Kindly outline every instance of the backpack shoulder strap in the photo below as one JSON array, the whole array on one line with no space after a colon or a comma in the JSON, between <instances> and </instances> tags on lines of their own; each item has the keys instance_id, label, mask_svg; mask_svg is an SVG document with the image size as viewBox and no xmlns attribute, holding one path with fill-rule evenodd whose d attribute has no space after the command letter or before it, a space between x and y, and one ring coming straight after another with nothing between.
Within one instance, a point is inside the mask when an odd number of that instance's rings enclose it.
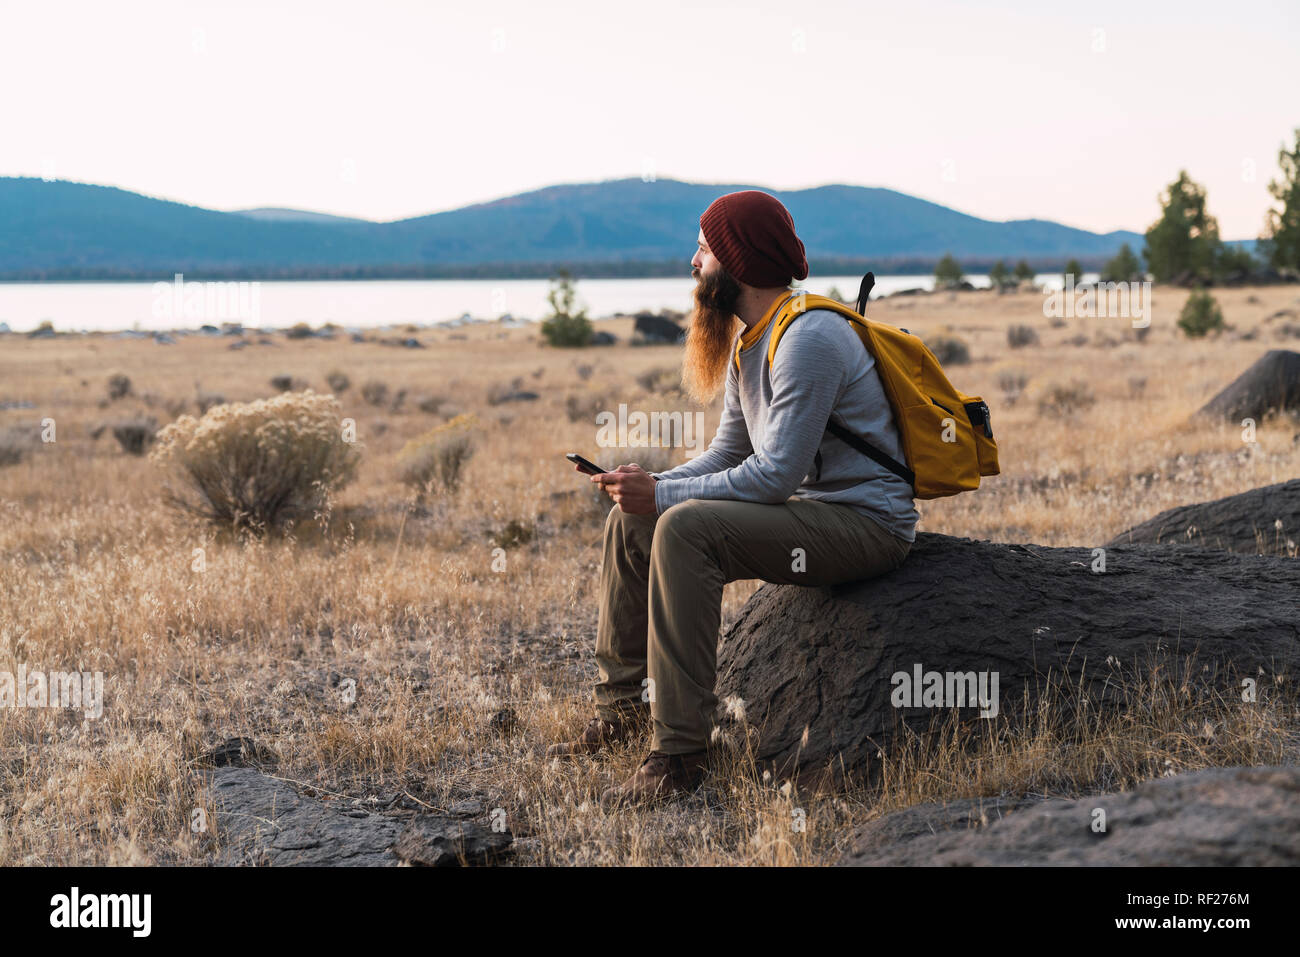
<instances>
[{"instance_id":1,"label":"backpack shoulder strap","mask_svg":"<svg viewBox=\"0 0 1300 957\"><path fill-rule=\"evenodd\" d=\"M776 324L770 338L767 361L770 368L781 338L792 323L802 314L813 309L828 309L838 313L852 324L866 328L867 321L863 315L831 298L810 294L795 297L782 308L775 320ZM827 422L827 431L877 463L905 480L910 485L915 486L915 474L913 470L832 419ZM871 285L864 279L864 292L869 293ZM866 336L860 335L866 348ZM868 272L868 278L875 279Z\"/></svg>"},{"instance_id":2,"label":"backpack shoulder strap","mask_svg":"<svg viewBox=\"0 0 1300 957\"><path fill-rule=\"evenodd\" d=\"M773 360L781 338L793 322L803 314L814 309L828 309L843 315L850 323L863 324L866 319L851 308L828 297L812 294L802 294L792 298L781 310L774 320L775 324L769 342L767 360L769 368Z\"/></svg>"}]
</instances>

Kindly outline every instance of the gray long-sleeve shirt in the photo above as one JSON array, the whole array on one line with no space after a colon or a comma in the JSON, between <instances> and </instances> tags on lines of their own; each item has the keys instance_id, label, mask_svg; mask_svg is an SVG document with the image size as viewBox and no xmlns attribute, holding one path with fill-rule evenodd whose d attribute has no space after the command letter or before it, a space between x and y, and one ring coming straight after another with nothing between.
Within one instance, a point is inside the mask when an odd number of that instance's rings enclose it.
<instances>
[{"instance_id":1,"label":"gray long-sleeve shirt","mask_svg":"<svg viewBox=\"0 0 1300 957\"><path fill-rule=\"evenodd\" d=\"M682 465L656 474L656 507L659 514L687 499L723 499L777 504L794 497L846 504L867 515L904 540L913 542L918 515L909 483L826 431L829 416L897 460L903 461L900 438L873 359L846 319L830 310L813 309L796 319L784 334L769 372L765 362L776 308L764 323L743 334L738 373L735 362L730 362L720 426L706 451Z\"/></svg>"}]
</instances>

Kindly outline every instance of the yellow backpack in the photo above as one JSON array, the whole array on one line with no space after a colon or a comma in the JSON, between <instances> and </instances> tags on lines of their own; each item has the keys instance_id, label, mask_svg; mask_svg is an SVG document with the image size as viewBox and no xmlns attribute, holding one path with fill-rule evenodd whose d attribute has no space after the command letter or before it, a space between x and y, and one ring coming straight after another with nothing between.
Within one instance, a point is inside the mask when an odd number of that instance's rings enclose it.
<instances>
[{"instance_id":1,"label":"yellow backpack","mask_svg":"<svg viewBox=\"0 0 1300 957\"><path fill-rule=\"evenodd\" d=\"M873 358L899 430L906 463L901 463L832 420L826 429L843 441L911 483L916 499L939 498L978 488L981 476L999 474L997 447L993 437L989 409L983 398L960 393L949 381L935 356L920 338L900 328L865 318L863 312L875 276L869 272L864 279L855 310L827 297L803 293L791 297L776 314L766 357L769 369L782 335L799 316L812 309L830 309L845 317Z\"/></svg>"}]
</instances>

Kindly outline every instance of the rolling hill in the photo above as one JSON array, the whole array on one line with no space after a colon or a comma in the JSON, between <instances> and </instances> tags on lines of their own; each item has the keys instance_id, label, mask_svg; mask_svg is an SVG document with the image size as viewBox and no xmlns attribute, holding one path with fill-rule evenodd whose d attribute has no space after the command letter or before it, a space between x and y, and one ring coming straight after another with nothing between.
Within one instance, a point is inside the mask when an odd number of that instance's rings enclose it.
<instances>
[{"instance_id":1,"label":"rolling hill","mask_svg":"<svg viewBox=\"0 0 1300 957\"><path fill-rule=\"evenodd\" d=\"M177 273L245 278L368 277L420 275L537 275L567 263L577 272L631 275L678 274L693 252L700 212L719 194L753 186L630 179L553 186L430 215L383 223L284 209L217 211L154 198L111 187L29 178L0 178L0 279L158 278ZM1019 257L1054 269L1069 256L1095 262L1114 253L1124 241L1140 250L1142 237L1132 232L1093 233L1042 220L989 221L889 189L830 185L797 191L772 191L791 211L814 266L845 262L877 264L930 263L948 251L971 265Z\"/></svg>"}]
</instances>

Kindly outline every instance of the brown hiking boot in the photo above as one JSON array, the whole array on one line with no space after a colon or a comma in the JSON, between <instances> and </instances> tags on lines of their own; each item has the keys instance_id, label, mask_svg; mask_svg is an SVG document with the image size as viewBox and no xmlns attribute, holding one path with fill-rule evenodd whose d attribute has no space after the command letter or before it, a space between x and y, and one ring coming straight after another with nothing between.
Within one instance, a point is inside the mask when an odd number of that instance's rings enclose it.
<instances>
[{"instance_id":1,"label":"brown hiking boot","mask_svg":"<svg viewBox=\"0 0 1300 957\"><path fill-rule=\"evenodd\" d=\"M708 769L707 751L672 756L651 750L634 774L621 784L602 793L601 802L606 805L624 801L629 803L650 800L662 799L676 793L694 790L704 778Z\"/></svg>"},{"instance_id":2,"label":"brown hiking boot","mask_svg":"<svg viewBox=\"0 0 1300 957\"><path fill-rule=\"evenodd\" d=\"M591 719L578 739L549 746L546 752L547 757L561 757L596 753L608 746L628 740L638 732L637 726L631 721L607 721L598 716Z\"/></svg>"}]
</instances>

